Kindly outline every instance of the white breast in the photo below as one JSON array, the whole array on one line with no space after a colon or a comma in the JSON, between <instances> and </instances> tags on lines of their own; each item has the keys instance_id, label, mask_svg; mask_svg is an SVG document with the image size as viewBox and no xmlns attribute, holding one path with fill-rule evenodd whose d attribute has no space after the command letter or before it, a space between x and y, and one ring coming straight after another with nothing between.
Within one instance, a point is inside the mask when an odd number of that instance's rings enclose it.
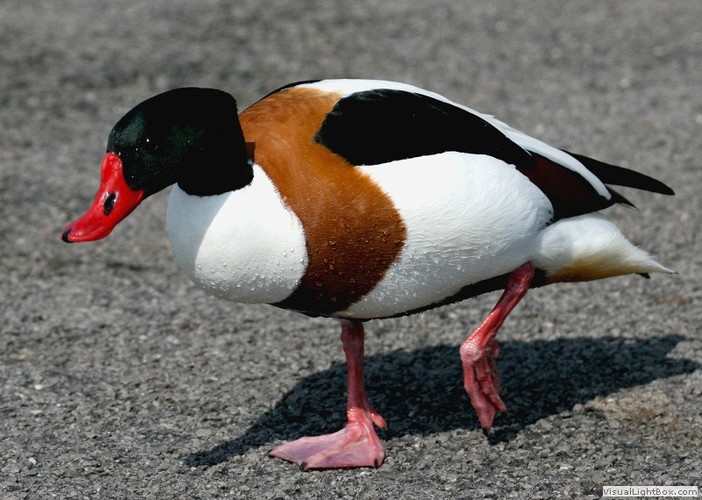
<instances>
[{"instance_id":1,"label":"white breast","mask_svg":"<svg viewBox=\"0 0 702 500\"><path fill-rule=\"evenodd\" d=\"M509 272L530 259L535 250L538 235L552 217L552 205L543 193L512 166L490 156L448 152L439 154L360 168L389 195L407 225L407 240L399 259L391 267L382 280L369 294L345 311L341 315L360 318L390 315L425 306L453 295L465 286Z\"/></svg>"},{"instance_id":2,"label":"white breast","mask_svg":"<svg viewBox=\"0 0 702 500\"><path fill-rule=\"evenodd\" d=\"M187 194L176 185L171 192L167 212L167 230L177 262L186 274L201 288L209 293L228 300L249 303L273 303L286 298L297 286L308 264L304 233L300 220L284 204L272 183L261 168L254 164L254 178L250 185L234 192L213 196L198 197Z\"/></svg>"}]
</instances>

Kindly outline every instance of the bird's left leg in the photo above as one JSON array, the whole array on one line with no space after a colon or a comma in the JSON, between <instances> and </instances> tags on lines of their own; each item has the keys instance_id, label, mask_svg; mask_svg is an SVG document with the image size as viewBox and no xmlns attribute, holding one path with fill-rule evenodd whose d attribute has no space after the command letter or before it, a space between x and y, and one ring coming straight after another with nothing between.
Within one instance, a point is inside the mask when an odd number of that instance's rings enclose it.
<instances>
[{"instance_id":1,"label":"bird's left leg","mask_svg":"<svg viewBox=\"0 0 702 500\"><path fill-rule=\"evenodd\" d=\"M526 293L534 276L534 266L528 262L510 273L505 291L494 308L483 322L467 339L460 348L460 353L464 375L464 387L478 416L481 426L485 430L490 429L497 411L506 412L506 408L499 395L499 377L496 371L495 358L499 353L499 348L494 339L499 329L508 315Z\"/></svg>"},{"instance_id":2,"label":"bird's left leg","mask_svg":"<svg viewBox=\"0 0 702 500\"><path fill-rule=\"evenodd\" d=\"M343 429L332 434L312 437L304 437L278 447L269 453L272 456L297 463L305 470L356 467L377 467L382 464L384 457L384 448L373 427L386 428L385 419L370 407L364 385L363 365L364 349L364 329L361 321L341 320L342 330L341 336L347 363L347 383L348 387L347 424Z\"/></svg>"}]
</instances>

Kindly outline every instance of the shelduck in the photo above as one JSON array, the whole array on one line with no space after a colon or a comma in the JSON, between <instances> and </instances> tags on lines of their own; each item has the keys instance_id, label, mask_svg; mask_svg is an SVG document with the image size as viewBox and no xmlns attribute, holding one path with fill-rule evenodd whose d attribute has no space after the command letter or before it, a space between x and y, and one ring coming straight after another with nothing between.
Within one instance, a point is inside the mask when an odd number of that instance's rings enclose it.
<instances>
[{"instance_id":1,"label":"shelduck","mask_svg":"<svg viewBox=\"0 0 702 500\"><path fill-rule=\"evenodd\" d=\"M625 186L670 195L674 191L651 177L552 147L493 118L423 89L395 82L363 80L324 80L293 83L271 93L238 115L235 99L221 90L180 87L143 101L119 120L109 135L99 191L87 213L64 229L62 239L68 243L102 239L147 197L173 184L165 223L177 263L196 285L216 296L236 302L270 304L309 315L339 318L348 371L347 423L343 429L327 436L305 437L274 449L270 455L313 469L382 465L385 451L374 427L385 428L385 419L369 405L363 382L364 324L366 320L411 314L494 290L504 290L494 309L460 347L465 387L483 429L490 429L497 412L504 412L494 360L499 351L494 338L506 317L530 288L563 281L591 280L632 273L673 272L630 243L600 211L616 203L631 204L609 185Z\"/></svg>"}]
</instances>

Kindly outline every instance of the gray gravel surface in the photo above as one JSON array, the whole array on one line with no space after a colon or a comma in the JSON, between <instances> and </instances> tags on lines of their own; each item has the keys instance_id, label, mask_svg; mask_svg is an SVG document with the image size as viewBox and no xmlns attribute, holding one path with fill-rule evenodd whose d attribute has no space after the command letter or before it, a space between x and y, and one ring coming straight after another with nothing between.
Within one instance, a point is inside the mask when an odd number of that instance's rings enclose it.
<instances>
[{"instance_id":1,"label":"gray gravel surface","mask_svg":"<svg viewBox=\"0 0 702 500\"><path fill-rule=\"evenodd\" d=\"M702 169L702 4L699 0L567 2L556 0L478 2L397 0L267 2L255 0L55 1L2 0L0 6L0 497L4 499L71 498L598 498L603 484L702 485L702 234L700 230ZM286 439L336 430L344 421L344 371L338 324L267 307L233 305L203 295L176 269L163 228L166 194L149 199L104 242L67 246L56 238L61 228L88 207L96 188L106 136L115 121L135 103L159 91L182 85L214 86L231 91L243 107L281 84L302 79L351 76L393 79L421 85L496 116L553 144L656 175L677 190L676 198L626 191L641 210L611 209L609 213L633 239L680 273L673 276L631 277L533 290L502 328L500 367L509 414L498 417L493 435L485 439L462 388L457 346L498 299L495 293L412 317L368 323L367 373L371 402L387 418L387 461L382 468L303 473L294 465L268 458L265 452Z\"/></svg>"}]
</instances>

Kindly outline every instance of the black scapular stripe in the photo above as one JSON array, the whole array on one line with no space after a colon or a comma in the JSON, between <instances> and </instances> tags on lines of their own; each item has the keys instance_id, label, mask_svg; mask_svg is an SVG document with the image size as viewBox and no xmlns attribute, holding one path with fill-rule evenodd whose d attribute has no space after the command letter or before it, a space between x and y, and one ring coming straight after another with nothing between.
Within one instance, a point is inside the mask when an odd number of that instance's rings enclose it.
<instances>
[{"instance_id":1,"label":"black scapular stripe","mask_svg":"<svg viewBox=\"0 0 702 500\"><path fill-rule=\"evenodd\" d=\"M493 126L478 116L451 104L424 95L400 90L378 89L353 94L340 100L326 117L314 140L354 165L375 165L392 161L451 151L490 155L522 168L529 168L533 163L532 157Z\"/></svg>"}]
</instances>

